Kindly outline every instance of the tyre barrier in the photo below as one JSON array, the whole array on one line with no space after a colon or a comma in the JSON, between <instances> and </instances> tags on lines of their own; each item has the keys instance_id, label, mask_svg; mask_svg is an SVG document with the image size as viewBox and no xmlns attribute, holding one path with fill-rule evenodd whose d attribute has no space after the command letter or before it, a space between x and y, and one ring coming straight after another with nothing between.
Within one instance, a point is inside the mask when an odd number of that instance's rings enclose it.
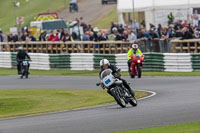
<instances>
[{"instance_id":1,"label":"tyre barrier","mask_svg":"<svg viewBox=\"0 0 200 133\"><path fill-rule=\"evenodd\" d=\"M100 69L99 64L100 60L105 58L109 60L111 64L114 64L123 71L128 71L127 60L127 54L92 54L84 53L62 54L45 54L33 53L29 53L30 56L32 60L32 62L30 62L30 69L50 70L51 69L60 69L81 70L91 70ZM145 56L143 66L143 71L154 71L163 72L161 71L170 72L185 72L200 71L200 54L178 53L144 53ZM16 53L10 52L0 52L0 67L3 68L11 68L16 67Z\"/></svg>"}]
</instances>

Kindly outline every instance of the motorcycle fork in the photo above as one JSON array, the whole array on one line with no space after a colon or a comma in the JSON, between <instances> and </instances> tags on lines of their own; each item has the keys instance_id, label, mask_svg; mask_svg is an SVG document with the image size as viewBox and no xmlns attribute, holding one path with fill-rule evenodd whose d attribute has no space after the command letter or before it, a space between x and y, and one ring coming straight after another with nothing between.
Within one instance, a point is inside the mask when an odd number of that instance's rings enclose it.
<instances>
[{"instance_id":1,"label":"motorcycle fork","mask_svg":"<svg viewBox=\"0 0 200 133\"><path fill-rule=\"evenodd\" d=\"M133 75L137 75L137 71L136 73L137 69L136 71L136 65L137 64L133 63L131 65L131 72Z\"/></svg>"}]
</instances>

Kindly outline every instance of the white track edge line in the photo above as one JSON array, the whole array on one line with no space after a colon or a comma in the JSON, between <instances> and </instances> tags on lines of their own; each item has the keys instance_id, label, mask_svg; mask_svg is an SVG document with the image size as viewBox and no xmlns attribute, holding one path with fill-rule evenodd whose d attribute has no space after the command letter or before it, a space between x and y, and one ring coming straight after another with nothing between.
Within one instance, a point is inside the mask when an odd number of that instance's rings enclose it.
<instances>
[{"instance_id":1,"label":"white track edge line","mask_svg":"<svg viewBox=\"0 0 200 133\"><path fill-rule=\"evenodd\" d=\"M110 105L116 104L118 103L110 103L106 104L94 106L82 108L78 108L69 110L64 110L55 112L43 113L29 115L23 116L14 117L4 118L0 118L0 121L7 120L18 119L22 118L35 117L45 115L54 115L58 113L64 113L70 111L76 111L88 109L92 109L100 107L102 107ZM151 95L149 95L149 96L137 99L138 100L143 100L154 96L158 93L152 91L140 90L134 90L137 91L141 91L151 93Z\"/></svg>"}]
</instances>

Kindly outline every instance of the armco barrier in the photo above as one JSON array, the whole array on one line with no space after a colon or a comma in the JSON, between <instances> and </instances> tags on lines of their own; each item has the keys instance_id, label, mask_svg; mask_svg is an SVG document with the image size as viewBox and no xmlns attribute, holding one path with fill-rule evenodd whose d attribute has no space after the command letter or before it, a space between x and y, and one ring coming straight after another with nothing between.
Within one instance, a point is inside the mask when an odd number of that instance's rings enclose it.
<instances>
[{"instance_id":1,"label":"armco barrier","mask_svg":"<svg viewBox=\"0 0 200 133\"><path fill-rule=\"evenodd\" d=\"M57 54L50 54L49 57L50 55L49 61L50 59L50 68L55 68L70 69L71 68L70 63L71 65L70 56L71 55Z\"/></svg>"},{"instance_id":2,"label":"armco barrier","mask_svg":"<svg viewBox=\"0 0 200 133\"><path fill-rule=\"evenodd\" d=\"M128 71L127 60L127 55L125 54L118 54L114 55L108 54L85 54L81 53L67 54L41 54L29 53L30 56L32 60L30 69L40 69L45 70L54 69L58 69L63 68L61 69L82 70L91 70L98 69L99 71L100 67L99 64L100 60L105 58L109 60L111 64L114 64L123 71ZM143 67L143 71L157 71L178 72L183 72L200 71L200 54L191 54L183 53L179 54L169 53L161 54L163 53L144 53L145 55ZM0 67L8 68L15 67L16 67L16 53L5 52L1 52L0 55Z\"/></svg>"},{"instance_id":3,"label":"armco barrier","mask_svg":"<svg viewBox=\"0 0 200 133\"><path fill-rule=\"evenodd\" d=\"M74 53L72 54L71 55L71 59L70 57L71 61L71 70L94 70L94 66L92 65L94 65L93 60L94 57L93 54L84 54L78 53Z\"/></svg>"},{"instance_id":4,"label":"armco barrier","mask_svg":"<svg viewBox=\"0 0 200 133\"><path fill-rule=\"evenodd\" d=\"M11 68L12 67L11 58L11 53L9 52L0 52L0 67L7 68Z\"/></svg>"},{"instance_id":5,"label":"armco barrier","mask_svg":"<svg viewBox=\"0 0 200 133\"><path fill-rule=\"evenodd\" d=\"M192 58L191 60L192 64L193 71L200 71L200 54L191 54Z\"/></svg>"},{"instance_id":6,"label":"armco barrier","mask_svg":"<svg viewBox=\"0 0 200 133\"><path fill-rule=\"evenodd\" d=\"M191 58L190 54L186 53L175 54L171 53L164 53L165 71L172 72L191 72L193 71L192 67Z\"/></svg>"},{"instance_id":7,"label":"armco barrier","mask_svg":"<svg viewBox=\"0 0 200 133\"><path fill-rule=\"evenodd\" d=\"M127 54L116 54L115 57L116 55L115 61L116 59L116 66L122 70L120 71L128 71L127 57Z\"/></svg>"},{"instance_id":8,"label":"armco barrier","mask_svg":"<svg viewBox=\"0 0 200 133\"><path fill-rule=\"evenodd\" d=\"M144 63L143 67L143 71L164 71L164 67L163 54L159 53L145 53ZM116 57L116 66L120 68L121 68L122 71L128 71L127 56L127 54L117 54L115 55Z\"/></svg>"},{"instance_id":9,"label":"armco barrier","mask_svg":"<svg viewBox=\"0 0 200 133\"><path fill-rule=\"evenodd\" d=\"M30 69L35 69L46 70L50 70L49 55L47 54L40 54L30 53L29 56L30 56L32 61L30 63Z\"/></svg>"},{"instance_id":10,"label":"armco barrier","mask_svg":"<svg viewBox=\"0 0 200 133\"><path fill-rule=\"evenodd\" d=\"M164 71L164 62L163 57L165 56L161 53L144 53L145 57L144 56L143 71Z\"/></svg>"}]
</instances>

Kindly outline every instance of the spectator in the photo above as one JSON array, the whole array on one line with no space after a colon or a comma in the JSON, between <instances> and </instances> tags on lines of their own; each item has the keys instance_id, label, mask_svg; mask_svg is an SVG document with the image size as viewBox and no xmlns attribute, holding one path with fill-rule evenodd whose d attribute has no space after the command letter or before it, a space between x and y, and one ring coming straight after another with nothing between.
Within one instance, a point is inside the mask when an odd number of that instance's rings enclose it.
<instances>
[{"instance_id":1,"label":"spectator","mask_svg":"<svg viewBox=\"0 0 200 133\"><path fill-rule=\"evenodd\" d=\"M159 38L159 36L158 32L157 32L155 27L152 27L149 32L149 36L150 35L152 39Z\"/></svg>"},{"instance_id":2,"label":"spectator","mask_svg":"<svg viewBox=\"0 0 200 133\"><path fill-rule=\"evenodd\" d=\"M114 32L115 37L115 41L121 41L122 39L121 33L120 35L119 33L116 29Z\"/></svg>"},{"instance_id":3,"label":"spectator","mask_svg":"<svg viewBox=\"0 0 200 133\"><path fill-rule=\"evenodd\" d=\"M143 40L150 40L151 38L148 32L147 33L145 28L143 28L142 28L140 33L139 31L138 38L138 39Z\"/></svg>"},{"instance_id":4,"label":"spectator","mask_svg":"<svg viewBox=\"0 0 200 133\"><path fill-rule=\"evenodd\" d=\"M188 23L187 20L184 20L184 23L182 25L183 29L185 27L188 27Z\"/></svg>"},{"instance_id":5,"label":"spectator","mask_svg":"<svg viewBox=\"0 0 200 133\"><path fill-rule=\"evenodd\" d=\"M175 26L174 29L176 30L184 28L183 27L180 20L177 20L176 24L175 22Z\"/></svg>"},{"instance_id":6,"label":"spectator","mask_svg":"<svg viewBox=\"0 0 200 133\"><path fill-rule=\"evenodd\" d=\"M132 26L132 30L135 35L137 35L137 32L139 28L139 23L134 20L132 22L131 20Z\"/></svg>"},{"instance_id":7,"label":"spectator","mask_svg":"<svg viewBox=\"0 0 200 133\"><path fill-rule=\"evenodd\" d=\"M188 29L188 30L192 35L194 38L194 28L193 24L189 24Z\"/></svg>"},{"instance_id":8,"label":"spectator","mask_svg":"<svg viewBox=\"0 0 200 133\"><path fill-rule=\"evenodd\" d=\"M172 23L170 26L169 24L168 33L169 38L174 38L176 36L176 32L174 28L174 25Z\"/></svg>"},{"instance_id":9,"label":"spectator","mask_svg":"<svg viewBox=\"0 0 200 133\"><path fill-rule=\"evenodd\" d=\"M90 41L90 35L89 31L86 31L84 35L83 36L83 41Z\"/></svg>"},{"instance_id":10,"label":"spectator","mask_svg":"<svg viewBox=\"0 0 200 133\"><path fill-rule=\"evenodd\" d=\"M54 38L53 36L53 41L59 41L60 40L59 37L59 32L56 32Z\"/></svg>"},{"instance_id":11,"label":"spectator","mask_svg":"<svg viewBox=\"0 0 200 133\"><path fill-rule=\"evenodd\" d=\"M158 32L159 37L161 37L162 29L162 25L160 24L158 24L157 32Z\"/></svg>"},{"instance_id":12,"label":"spectator","mask_svg":"<svg viewBox=\"0 0 200 133\"><path fill-rule=\"evenodd\" d=\"M28 33L29 41L36 41L36 38Z\"/></svg>"},{"instance_id":13,"label":"spectator","mask_svg":"<svg viewBox=\"0 0 200 133\"><path fill-rule=\"evenodd\" d=\"M3 33L1 29L0 30L0 42L3 42L4 41L3 37Z\"/></svg>"},{"instance_id":14,"label":"spectator","mask_svg":"<svg viewBox=\"0 0 200 133\"><path fill-rule=\"evenodd\" d=\"M107 35L106 30L102 30L101 33L102 38L104 41L108 40L108 36Z\"/></svg>"},{"instance_id":15,"label":"spectator","mask_svg":"<svg viewBox=\"0 0 200 133\"><path fill-rule=\"evenodd\" d=\"M122 41L127 41L128 37L128 32L129 31L125 30L124 31L121 37L122 37Z\"/></svg>"},{"instance_id":16,"label":"spectator","mask_svg":"<svg viewBox=\"0 0 200 133\"><path fill-rule=\"evenodd\" d=\"M174 20L174 17L172 12L170 12L170 14L168 16L168 25L173 24Z\"/></svg>"},{"instance_id":17,"label":"spectator","mask_svg":"<svg viewBox=\"0 0 200 133\"><path fill-rule=\"evenodd\" d=\"M198 27L199 23L199 21L198 10L195 10L193 15L190 17L192 18L194 27Z\"/></svg>"},{"instance_id":18,"label":"spectator","mask_svg":"<svg viewBox=\"0 0 200 133\"><path fill-rule=\"evenodd\" d=\"M167 27L163 27L165 28L162 28L161 38L164 39L168 39L169 37L169 33Z\"/></svg>"},{"instance_id":19,"label":"spectator","mask_svg":"<svg viewBox=\"0 0 200 133\"><path fill-rule=\"evenodd\" d=\"M137 39L136 35L130 30L128 30L128 36L127 40L130 41L136 41Z\"/></svg>"},{"instance_id":20,"label":"spectator","mask_svg":"<svg viewBox=\"0 0 200 133\"><path fill-rule=\"evenodd\" d=\"M176 34L175 37L180 38L182 37L182 30L180 26L177 26Z\"/></svg>"},{"instance_id":21,"label":"spectator","mask_svg":"<svg viewBox=\"0 0 200 133\"><path fill-rule=\"evenodd\" d=\"M184 27L182 30L182 36L181 40L188 39L193 39L193 38L192 34L188 31L187 32L187 27Z\"/></svg>"},{"instance_id":22,"label":"spectator","mask_svg":"<svg viewBox=\"0 0 200 133\"><path fill-rule=\"evenodd\" d=\"M11 34L13 33L9 34L7 40L8 38L8 42L14 42L13 34Z\"/></svg>"},{"instance_id":23,"label":"spectator","mask_svg":"<svg viewBox=\"0 0 200 133\"><path fill-rule=\"evenodd\" d=\"M200 36L200 25L196 28L195 33L195 38L198 38L199 40Z\"/></svg>"},{"instance_id":24,"label":"spectator","mask_svg":"<svg viewBox=\"0 0 200 133\"><path fill-rule=\"evenodd\" d=\"M54 37L54 35L53 30L52 30L49 35L48 37L48 41L53 41Z\"/></svg>"},{"instance_id":25,"label":"spectator","mask_svg":"<svg viewBox=\"0 0 200 133\"><path fill-rule=\"evenodd\" d=\"M97 42L101 41L105 41L106 39L102 37L101 32L98 32L96 38L95 36L94 41L98 41Z\"/></svg>"},{"instance_id":26,"label":"spectator","mask_svg":"<svg viewBox=\"0 0 200 133\"><path fill-rule=\"evenodd\" d=\"M39 41L46 41L46 37L47 33L46 30L42 30L40 36L39 37Z\"/></svg>"}]
</instances>

